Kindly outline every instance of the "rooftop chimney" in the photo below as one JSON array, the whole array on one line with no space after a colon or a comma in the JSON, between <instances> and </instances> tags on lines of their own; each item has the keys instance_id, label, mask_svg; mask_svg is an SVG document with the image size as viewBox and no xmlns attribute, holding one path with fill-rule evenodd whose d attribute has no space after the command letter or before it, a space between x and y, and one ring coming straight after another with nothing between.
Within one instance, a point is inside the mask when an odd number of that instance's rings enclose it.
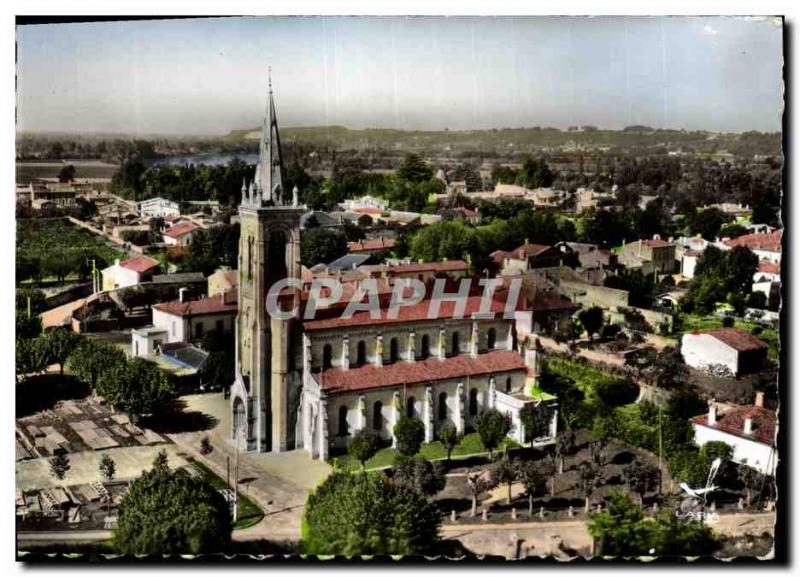
<instances>
[{"instance_id":1,"label":"rooftop chimney","mask_svg":"<svg viewBox=\"0 0 800 577\"><path fill-rule=\"evenodd\" d=\"M709 426L714 426L717 422L717 415L715 402L713 400L709 402L708 418L707 420Z\"/></svg>"},{"instance_id":2,"label":"rooftop chimney","mask_svg":"<svg viewBox=\"0 0 800 577\"><path fill-rule=\"evenodd\" d=\"M752 422L752 418L749 414L744 420L744 434L747 435L752 435L753 431Z\"/></svg>"},{"instance_id":3,"label":"rooftop chimney","mask_svg":"<svg viewBox=\"0 0 800 577\"><path fill-rule=\"evenodd\" d=\"M760 391L756 391L755 393L755 397L754 406L763 408L764 404L764 392Z\"/></svg>"},{"instance_id":4,"label":"rooftop chimney","mask_svg":"<svg viewBox=\"0 0 800 577\"><path fill-rule=\"evenodd\" d=\"M186 300L186 296L187 288L183 287L181 287L178 292L179 292L179 302L185 302Z\"/></svg>"}]
</instances>

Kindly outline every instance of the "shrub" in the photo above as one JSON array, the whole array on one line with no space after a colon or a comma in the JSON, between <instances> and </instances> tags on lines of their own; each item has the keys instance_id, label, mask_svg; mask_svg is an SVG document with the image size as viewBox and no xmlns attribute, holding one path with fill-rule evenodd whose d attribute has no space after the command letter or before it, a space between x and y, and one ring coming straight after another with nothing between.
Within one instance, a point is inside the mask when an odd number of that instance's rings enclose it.
<instances>
[{"instance_id":1,"label":"shrub","mask_svg":"<svg viewBox=\"0 0 800 577\"><path fill-rule=\"evenodd\" d=\"M418 453L425 437L425 427L421 420L410 417L402 416L394 426L393 430L396 440L396 448L402 454L408 456L412 456Z\"/></svg>"}]
</instances>

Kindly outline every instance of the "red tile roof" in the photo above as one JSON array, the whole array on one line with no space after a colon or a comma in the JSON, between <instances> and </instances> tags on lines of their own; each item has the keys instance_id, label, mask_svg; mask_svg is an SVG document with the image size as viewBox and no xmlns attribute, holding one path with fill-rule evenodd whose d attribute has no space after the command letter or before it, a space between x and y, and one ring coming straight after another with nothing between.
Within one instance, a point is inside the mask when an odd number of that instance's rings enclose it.
<instances>
[{"instance_id":1,"label":"red tile roof","mask_svg":"<svg viewBox=\"0 0 800 577\"><path fill-rule=\"evenodd\" d=\"M758 268L758 272L773 274L780 274L780 264L776 263L764 262L760 262Z\"/></svg>"},{"instance_id":2,"label":"red tile roof","mask_svg":"<svg viewBox=\"0 0 800 577\"><path fill-rule=\"evenodd\" d=\"M337 328L369 325L403 323L437 319L454 318L455 302L442 300L436 317L430 316L432 299L428 298L412 306L401 306L398 310L396 319L388 318L388 308L381 308L379 318L371 319L369 311L361 311L354 313L351 318L343 318L339 316L327 319L311 320L304 323L304 329L310 331ZM508 291L499 289L493 293L488 312L501 316L505 309L505 302L508 297ZM468 319L472 314L480 311L482 295L467 296L463 317ZM519 298L515 310L523 310L524 299Z\"/></svg>"},{"instance_id":3,"label":"red tile roof","mask_svg":"<svg viewBox=\"0 0 800 577\"><path fill-rule=\"evenodd\" d=\"M238 311L237 296L237 291L233 290L225 293L221 293L212 297L207 297L202 299L186 301L182 302L178 300L153 305L155 309L168 314L184 317L205 315L230 313L234 314Z\"/></svg>"},{"instance_id":4,"label":"red tile roof","mask_svg":"<svg viewBox=\"0 0 800 577\"><path fill-rule=\"evenodd\" d=\"M695 417L691 419L693 423L716 429L745 438L754 438L763 443L771 445L775 442L776 422L776 412L765 408L754 406L741 406L717 416L717 423L712 426L708 424L708 414ZM753 435L744 435L744 422L747 417L752 419Z\"/></svg>"},{"instance_id":5,"label":"red tile roof","mask_svg":"<svg viewBox=\"0 0 800 577\"><path fill-rule=\"evenodd\" d=\"M427 272L465 271L468 269L468 264L462 260L449 260L447 261L403 264L399 265L392 265L384 267L378 270L389 274Z\"/></svg>"},{"instance_id":6,"label":"red tile roof","mask_svg":"<svg viewBox=\"0 0 800 577\"><path fill-rule=\"evenodd\" d=\"M367 252L393 248L396 244L396 239L371 239L357 242L353 241L348 243L348 252Z\"/></svg>"},{"instance_id":7,"label":"red tile roof","mask_svg":"<svg viewBox=\"0 0 800 577\"><path fill-rule=\"evenodd\" d=\"M725 241L725 245L731 248L739 246L745 246L753 250L757 250L777 252L782 252L782 230L769 233L744 235L732 240Z\"/></svg>"},{"instance_id":8,"label":"red tile roof","mask_svg":"<svg viewBox=\"0 0 800 577\"><path fill-rule=\"evenodd\" d=\"M175 225L165 232L164 235L171 238L177 238L201 228L199 225L193 222L182 222Z\"/></svg>"},{"instance_id":9,"label":"red tile roof","mask_svg":"<svg viewBox=\"0 0 800 577\"><path fill-rule=\"evenodd\" d=\"M380 215L384 212L380 208L372 207L362 207L360 208L356 208L352 211L360 214L375 215Z\"/></svg>"},{"instance_id":10,"label":"red tile roof","mask_svg":"<svg viewBox=\"0 0 800 577\"><path fill-rule=\"evenodd\" d=\"M767 344L756 337L749 332L739 328L729 327L720 328L696 333L694 334L707 334L719 340L739 352L743 352L768 348Z\"/></svg>"},{"instance_id":11,"label":"red tile roof","mask_svg":"<svg viewBox=\"0 0 800 577\"><path fill-rule=\"evenodd\" d=\"M527 370L523 359L518 353L511 351L493 351L476 356L462 355L444 359L429 359L412 363L402 361L381 367L371 365L345 370L338 368L327 369L316 377L326 391L349 391L416 384L449 379L454 379L512 371Z\"/></svg>"},{"instance_id":12,"label":"red tile roof","mask_svg":"<svg viewBox=\"0 0 800 577\"><path fill-rule=\"evenodd\" d=\"M159 262L151 257L143 256L138 256L120 263L121 267L140 273L148 271L159 266Z\"/></svg>"},{"instance_id":13,"label":"red tile roof","mask_svg":"<svg viewBox=\"0 0 800 577\"><path fill-rule=\"evenodd\" d=\"M665 247L674 246L674 244L660 239L644 239L641 241L644 246L647 246L653 248L663 248Z\"/></svg>"}]
</instances>

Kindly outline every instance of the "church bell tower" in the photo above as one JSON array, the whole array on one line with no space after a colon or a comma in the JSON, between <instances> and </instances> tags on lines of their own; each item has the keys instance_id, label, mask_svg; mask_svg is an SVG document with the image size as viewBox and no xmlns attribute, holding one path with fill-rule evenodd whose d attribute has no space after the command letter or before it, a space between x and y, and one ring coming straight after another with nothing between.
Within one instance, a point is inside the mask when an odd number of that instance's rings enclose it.
<instances>
[{"instance_id":1,"label":"church bell tower","mask_svg":"<svg viewBox=\"0 0 800 577\"><path fill-rule=\"evenodd\" d=\"M296 319L282 319L273 317L267 307L267 297L271 286L288 278L300 279L300 217L307 210L298 203L296 188L288 195L283 186L283 166L277 120L270 77L267 107L260 140L259 157L254 180L242 186L242 199L239 207L240 229L238 272L238 314L236 324L235 382L231 388L232 438L244 451L279 452L294 446L293 440L297 398L299 394L300 376L293 364L293 351L298 329ZM299 292L291 287L280 292L284 310L288 310L299 303Z\"/></svg>"}]
</instances>

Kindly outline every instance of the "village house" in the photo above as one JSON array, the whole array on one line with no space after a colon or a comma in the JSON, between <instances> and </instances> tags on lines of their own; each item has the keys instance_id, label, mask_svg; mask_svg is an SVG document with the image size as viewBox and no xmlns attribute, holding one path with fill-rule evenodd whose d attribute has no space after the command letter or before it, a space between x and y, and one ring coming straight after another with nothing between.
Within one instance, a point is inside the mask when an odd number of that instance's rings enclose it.
<instances>
[{"instance_id":1,"label":"village house","mask_svg":"<svg viewBox=\"0 0 800 577\"><path fill-rule=\"evenodd\" d=\"M212 297L219 294L230 291L237 286L238 278L238 271L227 269L218 269L207 278L207 293L209 297Z\"/></svg>"},{"instance_id":2,"label":"village house","mask_svg":"<svg viewBox=\"0 0 800 577\"><path fill-rule=\"evenodd\" d=\"M102 270L102 289L106 291L137 285L141 282L151 280L154 274L159 271L160 265L158 261L150 257L141 255L127 260L121 263L118 258L113 265Z\"/></svg>"},{"instance_id":3,"label":"village house","mask_svg":"<svg viewBox=\"0 0 800 577\"><path fill-rule=\"evenodd\" d=\"M671 274L675 272L677 267L676 254L676 244L662 240L658 234L651 239L642 239L623 245L618 253L618 262L629 269L640 270L642 274L649 275L656 273L661 274Z\"/></svg>"},{"instance_id":4,"label":"village house","mask_svg":"<svg viewBox=\"0 0 800 577\"><path fill-rule=\"evenodd\" d=\"M392 250L396 245L396 240L393 238L388 238L381 237L374 239L367 239L360 241L354 241L348 242L348 252L351 254L378 254L383 252Z\"/></svg>"},{"instance_id":5,"label":"village house","mask_svg":"<svg viewBox=\"0 0 800 577\"><path fill-rule=\"evenodd\" d=\"M363 266L359 269L371 277L383 279L389 286L393 285L396 279L404 279L413 278L427 284L432 282L436 278L442 278L459 279L465 277L468 271L468 264L462 260L448 260L450 261L410 263L406 264Z\"/></svg>"},{"instance_id":6,"label":"village house","mask_svg":"<svg viewBox=\"0 0 800 577\"><path fill-rule=\"evenodd\" d=\"M232 334L234 329L234 323L238 309L236 292L235 290L195 300L190 300L185 297L185 292L181 291L179 299L170 302L153 305L152 316L153 327L166 331L166 342L172 343L179 342L193 342L201 340L204 336L213 331L219 334Z\"/></svg>"},{"instance_id":7,"label":"village house","mask_svg":"<svg viewBox=\"0 0 800 577\"><path fill-rule=\"evenodd\" d=\"M557 247L530 243L526 239L526 243L511 251L505 251L499 250L492 252L489 256L500 270L502 275L513 275L536 269L556 267L561 266L563 257L562 253Z\"/></svg>"},{"instance_id":8,"label":"village house","mask_svg":"<svg viewBox=\"0 0 800 577\"><path fill-rule=\"evenodd\" d=\"M738 376L744 373L757 371L763 368L767 359L768 345L749 332L742 329L731 327L724 327L701 332L684 333L681 343L681 353L686 364L692 367L708 371L712 371L723 366L731 375Z\"/></svg>"},{"instance_id":9,"label":"village house","mask_svg":"<svg viewBox=\"0 0 800 577\"><path fill-rule=\"evenodd\" d=\"M739 464L746 464L767 475L774 475L777 464L776 440L777 420L776 412L763 406L763 393L757 392L753 406L739 406L721 410L713 400L709 405L708 413L691 419L696 444L700 446L713 441L723 442L733 449L732 461Z\"/></svg>"},{"instance_id":10,"label":"village house","mask_svg":"<svg viewBox=\"0 0 800 577\"><path fill-rule=\"evenodd\" d=\"M196 234L203 228L194 222L188 221L186 222L181 222L172 226L163 233L163 240L166 245L171 246L187 247L191 244Z\"/></svg>"},{"instance_id":11,"label":"village house","mask_svg":"<svg viewBox=\"0 0 800 577\"><path fill-rule=\"evenodd\" d=\"M725 241L722 248L726 248L731 249L738 246L744 246L750 248L760 261L765 262L780 263L782 250L782 230L764 234L750 234L741 236L735 239Z\"/></svg>"},{"instance_id":12,"label":"village house","mask_svg":"<svg viewBox=\"0 0 800 577\"><path fill-rule=\"evenodd\" d=\"M158 197L138 202L138 209L139 215L143 218L154 218L158 217L163 218L174 215L180 215L179 203L166 199Z\"/></svg>"}]
</instances>

